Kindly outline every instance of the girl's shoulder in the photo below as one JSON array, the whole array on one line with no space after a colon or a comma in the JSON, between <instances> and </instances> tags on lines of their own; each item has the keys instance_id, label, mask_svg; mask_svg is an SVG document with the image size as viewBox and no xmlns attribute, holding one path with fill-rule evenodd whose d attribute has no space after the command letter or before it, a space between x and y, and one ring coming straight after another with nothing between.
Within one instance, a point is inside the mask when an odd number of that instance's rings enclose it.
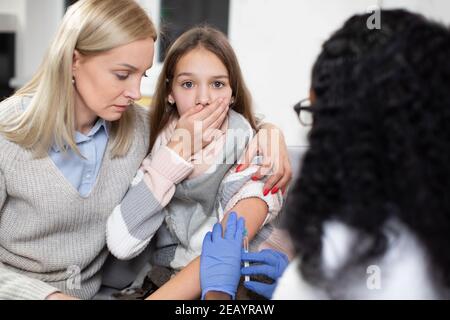
<instances>
[{"instance_id":1,"label":"girl's shoulder","mask_svg":"<svg viewBox=\"0 0 450 320\"><path fill-rule=\"evenodd\" d=\"M249 133L253 133L254 135L253 129L250 124L248 120L241 114L231 109L228 113L228 128L230 129L239 130L239 129Z\"/></svg>"},{"instance_id":2,"label":"girl's shoulder","mask_svg":"<svg viewBox=\"0 0 450 320\"><path fill-rule=\"evenodd\" d=\"M228 116L227 140L227 145L231 141L237 142L246 146L255 135L256 133L246 118L242 115L238 113L233 110L230 110Z\"/></svg>"}]
</instances>

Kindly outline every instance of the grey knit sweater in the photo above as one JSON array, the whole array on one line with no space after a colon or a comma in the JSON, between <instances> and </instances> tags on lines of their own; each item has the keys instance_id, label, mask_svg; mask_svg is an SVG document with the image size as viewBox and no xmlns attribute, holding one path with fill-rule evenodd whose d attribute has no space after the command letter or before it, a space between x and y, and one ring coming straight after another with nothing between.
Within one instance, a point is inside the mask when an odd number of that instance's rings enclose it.
<instances>
[{"instance_id":1,"label":"grey knit sweater","mask_svg":"<svg viewBox=\"0 0 450 320\"><path fill-rule=\"evenodd\" d=\"M0 299L43 299L57 290L84 299L89 299L96 294L101 284L101 270L108 254L105 239L106 220L113 210L121 201L148 151L149 130L146 110L135 106L137 116L132 146L126 156L112 159L111 155L112 139L108 144L97 181L88 197L84 199L64 177L49 157L35 159L30 152L8 141L0 135ZM24 109L24 99L0 103L0 112L6 109L12 112Z\"/></svg>"}]
</instances>

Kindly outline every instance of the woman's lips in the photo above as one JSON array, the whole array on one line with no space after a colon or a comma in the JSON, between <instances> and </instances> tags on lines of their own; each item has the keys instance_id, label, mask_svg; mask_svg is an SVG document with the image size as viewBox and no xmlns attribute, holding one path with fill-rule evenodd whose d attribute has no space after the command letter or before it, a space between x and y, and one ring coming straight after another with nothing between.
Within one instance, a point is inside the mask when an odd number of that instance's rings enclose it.
<instances>
[{"instance_id":1,"label":"woman's lips","mask_svg":"<svg viewBox=\"0 0 450 320\"><path fill-rule=\"evenodd\" d=\"M114 105L116 108L117 109L120 111L126 111L126 110L128 107L128 105Z\"/></svg>"}]
</instances>

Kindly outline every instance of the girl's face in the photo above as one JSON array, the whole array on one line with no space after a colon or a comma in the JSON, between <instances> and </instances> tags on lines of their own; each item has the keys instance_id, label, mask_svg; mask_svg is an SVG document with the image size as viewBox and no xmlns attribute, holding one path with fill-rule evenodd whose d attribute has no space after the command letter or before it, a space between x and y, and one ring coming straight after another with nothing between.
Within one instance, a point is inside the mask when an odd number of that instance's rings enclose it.
<instances>
[{"instance_id":1,"label":"girl's face","mask_svg":"<svg viewBox=\"0 0 450 320\"><path fill-rule=\"evenodd\" d=\"M230 103L232 95L232 89L230 85L228 70L219 58L213 53L202 47L198 47L190 51L179 60L176 66L171 92L168 97L169 102L175 102L180 116L193 107L198 104L205 106L220 98L223 98Z\"/></svg>"},{"instance_id":2,"label":"girl's face","mask_svg":"<svg viewBox=\"0 0 450 320\"><path fill-rule=\"evenodd\" d=\"M140 87L141 81L146 71L151 67L154 53L154 43L153 39L149 38L148 39L136 41L126 45L112 49L106 52L92 56L83 56L77 51L74 53L73 74L75 80L76 96L76 112L83 115L84 118L94 118L99 117L109 121L114 121L119 120L127 108L130 100L138 100L141 98Z\"/></svg>"}]
</instances>

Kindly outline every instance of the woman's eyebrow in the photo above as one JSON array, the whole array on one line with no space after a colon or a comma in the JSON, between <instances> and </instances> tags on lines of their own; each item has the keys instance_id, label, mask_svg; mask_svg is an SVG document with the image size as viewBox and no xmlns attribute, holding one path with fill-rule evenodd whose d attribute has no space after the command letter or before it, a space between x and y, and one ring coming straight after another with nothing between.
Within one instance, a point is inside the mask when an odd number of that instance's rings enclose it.
<instances>
[{"instance_id":1,"label":"woman's eyebrow","mask_svg":"<svg viewBox=\"0 0 450 320\"><path fill-rule=\"evenodd\" d=\"M125 63L122 63L117 65L121 66L131 69L133 71L137 71L138 69L138 68L129 64Z\"/></svg>"}]
</instances>

